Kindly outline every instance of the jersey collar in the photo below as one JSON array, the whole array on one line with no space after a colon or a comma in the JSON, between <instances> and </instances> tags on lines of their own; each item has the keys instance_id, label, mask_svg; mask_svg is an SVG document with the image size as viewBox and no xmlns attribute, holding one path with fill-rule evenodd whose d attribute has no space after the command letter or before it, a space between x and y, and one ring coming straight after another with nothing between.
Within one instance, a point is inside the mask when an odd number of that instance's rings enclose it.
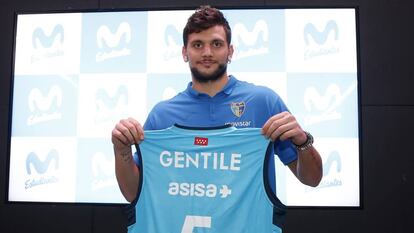
<instances>
[{"instance_id":1,"label":"jersey collar","mask_svg":"<svg viewBox=\"0 0 414 233\"><path fill-rule=\"evenodd\" d=\"M221 125L205 127L187 126L176 124L173 125L166 130L170 130L174 132L181 133L192 134L196 135L201 133L203 130L204 134L214 133L216 134L219 133L225 133L230 132L236 130L236 127L232 126L231 124L225 125Z\"/></svg>"},{"instance_id":2,"label":"jersey collar","mask_svg":"<svg viewBox=\"0 0 414 233\"><path fill-rule=\"evenodd\" d=\"M220 93L224 93L226 95L230 95L234 88L236 83L237 83L237 79L232 75L229 75L229 79L224 88L213 97L212 98L219 96ZM208 95L201 93L197 91L192 88L192 82L189 82L188 86L187 87L186 92L190 94L191 96L196 97L201 97L205 96L208 97Z\"/></svg>"}]
</instances>

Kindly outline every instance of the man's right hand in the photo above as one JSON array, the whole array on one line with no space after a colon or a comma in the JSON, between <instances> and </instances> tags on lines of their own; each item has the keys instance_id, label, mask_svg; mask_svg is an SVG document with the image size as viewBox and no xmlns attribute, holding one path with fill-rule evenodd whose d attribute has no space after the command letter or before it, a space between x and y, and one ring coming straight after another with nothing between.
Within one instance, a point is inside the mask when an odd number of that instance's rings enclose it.
<instances>
[{"instance_id":1,"label":"man's right hand","mask_svg":"<svg viewBox=\"0 0 414 233\"><path fill-rule=\"evenodd\" d=\"M139 122L133 118L129 118L127 119L123 119L118 122L115 127L112 131L112 137L111 139L114 146L114 150L117 151L124 151L130 149L131 145L136 144L140 144L143 139L144 141L144 132L143 128Z\"/></svg>"},{"instance_id":2,"label":"man's right hand","mask_svg":"<svg viewBox=\"0 0 414 233\"><path fill-rule=\"evenodd\" d=\"M121 191L123 195L127 201L132 202L136 197L138 188L139 180L139 169L133 161L133 158L131 149L131 145L141 143L144 138L144 132L143 128L140 123L136 120L132 118L120 120L112 131L112 138L111 138L114 148L115 158L115 169L117 181Z\"/></svg>"}]
</instances>

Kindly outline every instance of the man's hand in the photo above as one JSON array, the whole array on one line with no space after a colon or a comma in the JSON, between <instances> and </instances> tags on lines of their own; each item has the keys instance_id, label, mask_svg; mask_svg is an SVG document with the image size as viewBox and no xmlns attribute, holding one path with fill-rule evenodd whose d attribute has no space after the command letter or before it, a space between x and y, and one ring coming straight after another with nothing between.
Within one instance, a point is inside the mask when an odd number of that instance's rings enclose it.
<instances>
[{"instance_id":1,"label":"man's hand","mask_svg":"<svg viewBox=\"0 0 414 233\"><path fill-rule=\"evenodd\" d=\"M305 143L307 139L307 135L300 126L293 115L288 112L283 112L270 117L264 125L262 129L262 133L273 141L280 139L281 141L289 139L296 145L301 145ZM288 164L289 168L302 183L313 187L317 186L322 178L322 160L317 150L313 146L306 150L297 152L299 153L298 159Z\"/></svg>"},{"instance_id":2,"label":"man's hand","mask_svg":"<svg viewBox=\"0 0 414 233\"><path fill-rule=\"evenodd\" d=\"M291 139L294 144L298 145L302 145L307 140L307 136L298 123L293 115L286 111L275 115L269 118L262 128L262 132L266 137L271 139L272 141L276 141L276 139L280 139L282 141L289 139Z\"/></svg>"},{"instance_id":3,"label":"man's hand","mask_svg":"<svg viewBox=\"0 0 414 233\"><path fill-rule=\"evenodd\" d=\"M132 118L120 120L112 131L112 138L111 138L114 148L115 158L115 169L117 181L121 191L127 201L132 202L136 197L138 188L139 180L139 169L133 161L131 145L141 143L144 138L144 131L142 127L138 121Z\"/></svg>"},{"instance_id":4,"label":"man's hand","mask_svg":"<svg viewBox=\"0 0 414 233\"><path fill-rule=\"evenodd\" d=\"M114 146L114 150L117 151L125 151L129 149L130 151L130 146L134 144L139 144L143 139L144 141L144 132L143 128L140 123L136 120L132 118L127 118L129 119L124 119L120 120L112 131L112 139L111 139Z\"/></svg>"}]
</instances>

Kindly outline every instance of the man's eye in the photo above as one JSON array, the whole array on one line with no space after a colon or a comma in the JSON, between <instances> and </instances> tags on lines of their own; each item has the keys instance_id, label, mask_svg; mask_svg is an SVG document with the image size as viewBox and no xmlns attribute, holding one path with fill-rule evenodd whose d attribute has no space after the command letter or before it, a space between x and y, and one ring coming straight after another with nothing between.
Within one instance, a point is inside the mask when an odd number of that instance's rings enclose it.
<instances>
[{"instance_id":1,"label":"man's eye","mask_svg":"<svg viewBox=\"0 0 414 233\"><path fill-rule=\"evenodd\" d=\"M194 43L193 46L195 48L201 48L202 46L202 44L200 43Z\"/></svg>"},{"instance_id":2,"label":"man's eye","mask_svg":"<svg viewBox=\"0 0 414 233\"><path fill-rule=\"evenodd\" d=\"M213 41L213 46L216 47L221 47L222 45L222 43L218 41L214 42Z\"/></svg>"}]
</instances>

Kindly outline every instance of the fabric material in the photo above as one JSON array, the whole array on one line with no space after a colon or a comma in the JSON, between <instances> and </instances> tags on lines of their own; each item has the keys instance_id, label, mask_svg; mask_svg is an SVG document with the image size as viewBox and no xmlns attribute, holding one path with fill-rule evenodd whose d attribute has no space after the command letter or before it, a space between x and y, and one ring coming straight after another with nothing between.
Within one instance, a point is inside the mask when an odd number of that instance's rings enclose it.
<instances>
[{"instance_id":1,"label":"fabric material","mask_svg":"<svg viewBox=\"0 0 414 233\"><path fill-rule=\"evenodd\" d=\"M270 117L278 113L289 110L281 99L272 89L237 80L234 76L229 76L229 81L223 89L213 97L198 92L192 88L192 82L189 83L187 89L171 99L158 103L151 111L144 126L144 130L149 130L164 129L175 124L198 127L209 127L230 124L238 128L252 127L261 128ZM287 164L297 159L295 147L288 141L283 142L278 142L275 146L275 151L279 156L283 163Z\"/></svg>"},{"instance_id":2,"label":"fabric material","mask_svg":"<svg viewBox=\"0 0 414 233\"><path fill-rule=\"evenodd\" d=\"M127 228L129 233L158 233L165 232L180 233L205 232L211 233L234 232L251 232L260 233L281 232L280 228L272 223L274 204L279 210L284 208L270 189L267 178L263 174L268 161L272 157L271 143L263 136L258 128L238 129L234 127L199 129L191 129L174 126L163 130L146 131L144 141L139 145L141 166L141 185L136 205L136 212L135 223Z\"/></svg>"},{"instance_id":3,"label":"fabric material","mask_svg":"<svg viewBox=\"0 0 414 233\"><path fill-rule=\"evenodd\" d=\"M288 109L280 97L272 90L266 87L255 85L247 82L241 81L230 75L229 80L225 87L213 97L207 95L196 91L192 88L192 82L188 83L188 88L171 99L158 103L151 111L144 125L144 130L155 130L164 129L176 124L198 127L211 127L231 124L237 128L261 128L270 117L284 111L288 111ZM297 159L297 154L295 146L289 141L281 141L277 140L274 144L274 152L284 164L289 164ZM269 182L273 191L276 192L274 166L274 158L271 156L268 169ZM137 164L140 164L136 155L134 158Z\"/></svg>"}]
</instances>

